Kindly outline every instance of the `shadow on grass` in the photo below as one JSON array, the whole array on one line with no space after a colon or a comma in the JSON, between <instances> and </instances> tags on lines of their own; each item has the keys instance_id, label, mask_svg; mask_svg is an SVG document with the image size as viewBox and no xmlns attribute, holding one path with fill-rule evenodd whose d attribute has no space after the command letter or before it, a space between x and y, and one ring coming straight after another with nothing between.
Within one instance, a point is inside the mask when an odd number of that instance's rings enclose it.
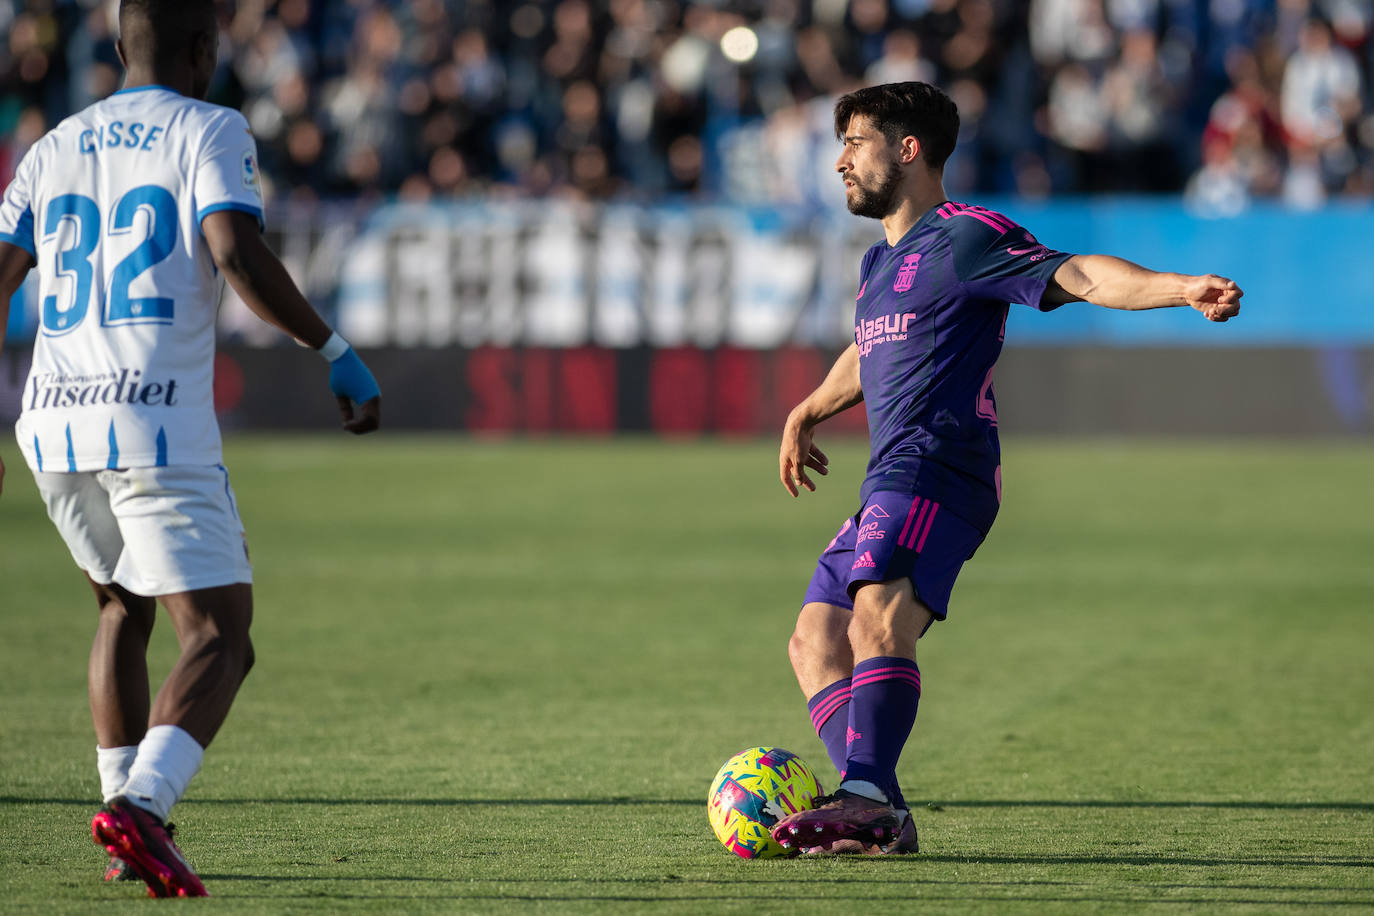
<instances>
[{"instance_id":1,"label":"shadow on grass","mask_svg":"<svg viewBox=\"0 0 1374 916\"><path fill-rule=\"evenodd\" d=\"M451 877L376 875L297 875L212 874L200 873L202 880L218 882L370 882L421 883L429 885L451 884L548 885L567 884L681 887L704 885L738 886L738 877L688 877L680 875L647 876L639 878L617 877ZM845 875L828 871L818 877L828 885L913 885L1007 888L1092 888L1094 884L1088 881L1066 881L1034 878L1026 880L1009 879L999 881L957 878L934 878L923 875L904 875L883 879L868 871ZM1367 893L1374 904L1374 887L1314 884L1151 884L1145 886L1153 890L1264 891L1330 893ZM806 874L793 870L781 873L749 875L749 885L794 885L807 879ZM919 867L923 862L942 861L939 857L915 856L881 860L903 862L909 867ZM798 867L806 868L811 860L798 860ZM854 857L855 863L866 863L874 860Z\"/></svg>"},{"instance_id":2,"label":"shadow on grass","mask_svg":"<svg viewBox=\"0 0 1374 916\"><path fill-rule=\"evenodd\" d=\"M282 883L317 882L312 888L292 893L231 893L232 899L319 898L389 901L501 901L527 903L630 903L657 904L759 899L774 902L793 900L814 904L826 898L838 904L841 897L817 898L803 875L793 872L779 877L752 876L746 888L736 879L694 879L675 875L642 878L590 877L552 878L442 878L410 876L372 876L362 879L340 876L201 875L208 882ZM1149 905L1374 906L1374 893L1363 887L1301 885L1151 885L1135 894L1105 895L1092 893L1098 887L1088 882L1040 881L988 881L934 878L908 874L888 879L875 878L871 872L845 877L828 872L819 878L827 885L855 885L843 898L847 907L861 900L880 905L902 898L933 902L1002 902ZM358 893L357 881L396 882L396 893ZM890 891L865 895L863 889L899 885L914 892L894 898ZM1164 889L1212 892L1207 896L1161 897L1158 892ZM882 861L901 861L913 866L932 861L954 861L948 858L920 856ZM403 885L413 883L435 889L433 894L404 892ZM586 885L586 894L557 893L556 886ZM969 894L939 893L941 886L970 888ZM1055 861L1089 863L1096 859L1066 857ZM510 885L510 890L487 890L479 885ZM1315 892L1320 896L1282 897L1276 895ZM1262 894L1244 899L1231 894L1257 891ZM463 885L464 891L456 893L442 885ZM532 893L540 885L549 886L550 893ZM339 883L339 889L324 889L322 883ZM1080 888L1086 893L1073 895L1069 888ZM707 891L702 885L721 887L719 891ZM1333 898L1328 894L1351 894L1355 896ZM1024 861L1010 857L996 861ZM666 891L652 894L650 888Z\"/></svg>"},{"instance_id":3,"label":"shadow on grass","mask_svg":"<svg viewBox=\"0 0 1374 916\"><path fill-rule=\"evenodd\" d=\"M1374 812L1374 802L1335 801L1323 802L1218 801L1196 800L963 800L946 802L933 801L928 804L937 808L1094 808L1113 809L1156 808L1161 809L1182 808L1257 810L1341 810Z\"/></svg>"},{"instance_id":4,"label":"shadow on grass","mask_svg":"<svg viewBox=\"0 0 1374 916\"><path fill-rule=\"evenodd\" d=\"M980 865L1119 865L1152 866L1167 865L1195 867L1241 866L1246 867L1311 867L1374 868L1374 858L1327 856L1268 857L1264 856L1242 857L1180 856L1162 855L1063 855L922 855L918 859L923 862ZM880 861L893 861L890 857Z\"/></svg>"},{"instance_id":5,"label":"shadow on grass","mask_svg":"<svg viewBox=\"0 0 1374 916\"><path fill-rule=\"evenodd\" d=\"M726 896L714 894L692 895L527 895L507 893L479 894L395 895L385 894L329 893L327 900L383 901L418 904L437 901L478 903L583 904L625 904L658 905L681 903L699 904L707 911L728 902L755 900L768 904L794 902L813 910L821 903L831 903L839 912L862 900L879 906L905 900L932 903L984 904L1009 903L1138 906L1158 907L1171 905L1192 907L1241 906L1273 907L1280 906L1313 906L1316 902L1308 899L1203 897L1181 898L1163 898L1152 895L1121 896L977 895L937 895L917 893L901 897L854 896L843 899L818 898L811 894L762 894L732 891ZM306 893L234 895L233 900L323 899L327 895ZM1371 899L1329 899L1319 901L1321 906L1369 907Z\"/></svg>"},{"instance_id":6,"label":"shadow on grass","mask_svg":"<svg viewBox=\"0 0 1374 916\"><path fill-rule=\"evenodd\" d=\"M676 799L623 796L573 798L342 798L303 796L272 798L199 798L192 796L183 803L190 805L289 805L439 807L563 806L574 807L633 806L700 806L705 804L705 798ZM1338 801L1318 802L1170 800L965 800L913 804L913 810L927 809L941 811L965 808L1073 808L1096 809L1194 809L1300 811L1343 811L1374 812L1374 802ZM0 805L48 804L94 807L92 799L28 797L0 795Z\"/></svg>"}]
</instances>

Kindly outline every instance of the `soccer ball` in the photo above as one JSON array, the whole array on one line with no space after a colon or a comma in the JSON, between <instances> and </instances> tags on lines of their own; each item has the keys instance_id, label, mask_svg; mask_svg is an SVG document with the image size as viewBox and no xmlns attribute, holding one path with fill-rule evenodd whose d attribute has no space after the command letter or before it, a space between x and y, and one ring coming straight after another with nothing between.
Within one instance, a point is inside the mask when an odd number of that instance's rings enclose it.
<instances>
[{"instance_id":1,"label":"soccer ball","mask_svg":"<svg viewBox=\"0 0 1374 916\"><path fill-rule=\"evenodd\" d=\"M797 756L781 748L755 747L738 753L725 763L714 778L708 796L708 816L715 835L726 848L743 858L766 858L784 855L788 852L771 837L770 830L781 820L794 812L811 808L822 790L811 769Z\"/></svg>"}]
</instances>

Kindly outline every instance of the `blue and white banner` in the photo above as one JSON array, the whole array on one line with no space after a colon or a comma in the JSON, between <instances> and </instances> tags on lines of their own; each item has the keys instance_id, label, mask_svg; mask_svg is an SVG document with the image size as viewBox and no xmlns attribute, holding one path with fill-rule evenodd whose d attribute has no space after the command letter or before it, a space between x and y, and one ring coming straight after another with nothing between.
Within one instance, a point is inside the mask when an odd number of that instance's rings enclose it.
<instances>
[{"instance_id":1,"label":"blue and white banner","mask_svg":"<svg viewBox=\"0 0 1374 916\"><path fill-rule=\"evenodd\" d=\"M850 338L860 256L882 235L876 222L799 205L792 209L684 204L637 205L491 200L426 205L336 206L307 211L283 209L270 215L271 241L311 300L360 346L716 347L843 346ZM1314 212L1258 205L1237 216L1214 219L1188 211L1174 199L1093 198L1037 202L1015 199L979 199L1030 229L1044 244L1061 251L1116 254L1153 269L1229 275L1247 291L1240 320L1214 326L1179 308L1130 315L1077 303L1048 314L1013 308L1007 334L1008 345L1200 346L1374 346L1374 270L1365 251L1374 216L1368 204L1335 204ZM220 337L249 345L272 345L283 338L251 315L229 292L220 317ZM37 304L27 285L11 304L10 346L32 338Z\"/></svg>"}]
</instances>

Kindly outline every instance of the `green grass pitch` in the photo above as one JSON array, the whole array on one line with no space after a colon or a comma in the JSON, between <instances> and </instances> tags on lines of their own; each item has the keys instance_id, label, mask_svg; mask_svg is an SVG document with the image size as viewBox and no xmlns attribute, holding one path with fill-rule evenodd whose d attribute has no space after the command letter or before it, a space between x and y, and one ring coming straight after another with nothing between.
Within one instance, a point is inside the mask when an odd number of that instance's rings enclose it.
<instances>
[{"instance_id":1,"label":"green grass pitch","mask_svg":"<svg viewBox=\"0 0 1374 916\"><path fill-rule=\"evenodd\" d=\"M861 443L831 443L834 471L818 492L790 501L775 479L776 448L768 442L511 442L393 436L357 440L345 436L230 439L227 456L255 560L257 666L174 820L219 912L511 912L859 912L1251 911L1323 906L1354 912L1374 906L1374 447L1359 443L1006 442L1004 514L954 591L951 618L921 643L925 697L899 771L919 825L923 854L901 859L737 860L716 843L705 820L706 785L725 758L751 744L778 744L804 755L829 787L835 780L788 669L784 645L815 556L854 505L865 454ZM83 675L94 618L92 601L49 523L11 442L0 532L0 911L75 912L146 905L135 885L103 886L87 826L98 792ZM154 635L153 671L165 672L175 648L165 616Z\"/></svg>"}]
</instances>

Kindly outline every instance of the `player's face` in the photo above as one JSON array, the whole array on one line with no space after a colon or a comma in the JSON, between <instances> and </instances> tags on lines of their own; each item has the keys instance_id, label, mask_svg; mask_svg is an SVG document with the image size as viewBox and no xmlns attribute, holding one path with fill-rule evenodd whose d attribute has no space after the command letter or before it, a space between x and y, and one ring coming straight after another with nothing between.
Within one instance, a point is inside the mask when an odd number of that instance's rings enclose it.
<instances>
[{"instance_id":1,"label":"player's face","mask_svg":"<svg viewBox=\"0 0 1374 916\"><path fill-rule=\"evenodd\" d=\"M894 208L902 175L898 157L898 148L893 147L867 117L856 115L851 118L844 137L844 146L835 166L845 184L847 208L856 215L878 219L886 217Z\"/></svg>"}]
</instances>

